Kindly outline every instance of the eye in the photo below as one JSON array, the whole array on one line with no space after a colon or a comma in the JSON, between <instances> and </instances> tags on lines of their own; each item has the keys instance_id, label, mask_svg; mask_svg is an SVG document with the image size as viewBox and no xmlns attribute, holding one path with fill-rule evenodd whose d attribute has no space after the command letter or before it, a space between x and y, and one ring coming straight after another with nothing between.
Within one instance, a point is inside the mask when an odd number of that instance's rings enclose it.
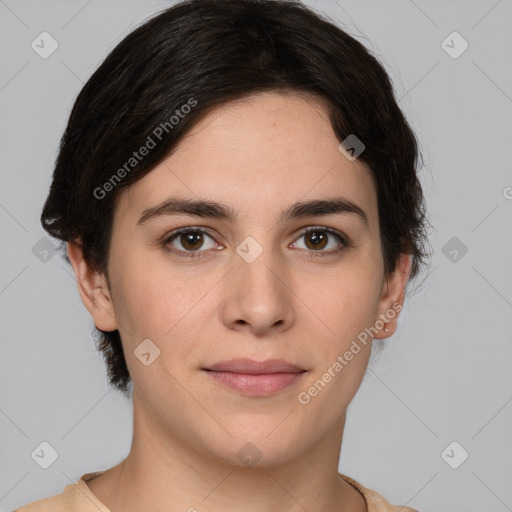
<instances>
[{"instance_id":1,"label":"eye","mask_svg":"<svg viewBox=\"0 0 512 512\"><path fill-rule=\"evenodd\" d=\"M215 249L219 250L223 248L213 240L213 237L204 229L193 227L186 227L178 230L172 233L164 239L161 243L165 250L178 256L188 258L199 258L203 257L202 253L209 249ZM305 237L304 247L302 247L296 242L291 243L291 247L302 249L306 249L309 257L332 255L352 246L352 242L347 236L340 232L331 228L316 226L303 230L299 235L299 239ZM209 246L204 242L210 240ZM323 250L330 247L330 250Z\"/></svg>"},{"instance_id":2,"label":"eye","mask_svg":"<svg viewBox=\"0 0 512 512\"><path fill-rule=\"evenodd\" d=\"M317 226L309 228L301 232L298 239L303 238L305 239L304 247L298 247L297 242L292 243L292 247L304 248L309 251L320 253L319 256L323 256L326 254L334 254L339 252L345 248L352 245L350 240L342 233L330 228ZM323 250L329 247L330 246L331 250Z\"/></svg>"},{"instance_id":3,"label":"eye","mask_svg":"<svg viewBox=\"0 0 512 512\"><path fill-rule=\"evenodd\" d=\"M162 244L167 251L177 254L183 257L188 257L197 258L202 256L199 254L193 254L203 252L199 249L218 249L219 247L208 233L203 229L188 227L176 231L172 234L163 240ZM211 241L209 246L205 246L205 236Z\"/></svg>"}]
</instances>

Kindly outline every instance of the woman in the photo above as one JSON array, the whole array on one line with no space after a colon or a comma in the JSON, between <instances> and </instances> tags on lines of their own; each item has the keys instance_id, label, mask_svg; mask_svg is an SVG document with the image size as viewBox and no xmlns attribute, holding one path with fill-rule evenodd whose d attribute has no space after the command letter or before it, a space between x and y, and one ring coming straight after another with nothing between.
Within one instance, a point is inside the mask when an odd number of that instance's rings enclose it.
<instances>
[{"instance_id":1,"label":"woman","mask_svg":"<svg viewBox=\"0 0 512 512\"><path fill-rule=\"evenodd\" d=\"M47 510L134 512L150 510L227 511L309 510L364 512L408 511L412 508L391 506L381 495L337 471L347 408L364 376L374 339L386 339L395 332L408 281L417 275L426 259L424 200L416 172L418 154L417 141L394 98L391 83L381 64L356 40L300 3L280 0L188 0L160 13L127 36L109 55L79 93L66 128L41 222L49 234L65 242L82 299L101 335L99 346L105 357L111 386L133 397L134 427L131 452L117 467L84 475L59 495L19 508L20 512Z\"/></svg>"}]
</instances>

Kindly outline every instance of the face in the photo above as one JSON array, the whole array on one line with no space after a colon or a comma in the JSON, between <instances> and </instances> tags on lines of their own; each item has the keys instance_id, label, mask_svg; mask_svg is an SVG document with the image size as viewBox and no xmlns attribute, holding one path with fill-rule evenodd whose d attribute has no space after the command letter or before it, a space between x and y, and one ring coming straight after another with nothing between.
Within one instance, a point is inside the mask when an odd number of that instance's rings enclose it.
<instances>
[{"instance_id":1,"label":"face","mask_svg":"<svg viewBox=\"0 0 512 512\"><path fill-rule=\"evenodd\" d=\"M392 305L403 298L404 270L385 276L381 248L376 190L368 168L359 160L349 161L338 148L339 142L330 125L326 108L310 97L265 92L218 108L197 124L168 158L118 197L109 258L110 288L93 305L83 292L82 296L98 327L107 330L119 329L128 367L133 380L135 414L143 414L170 436L233 464L241 464L240 451L250 441L262 458L260 464L289 459L318 442L327 432L342 425L347 407L362 381L371 349L370 331L382 338L392 334L398 314ZM302 372L247 376L205 370L219 362L237 358L256 360L282 359ZM187 201L215 203L219 208L171 208L159 208L172 197ZM390 321L386 335L381 327L385 314ZM324 209L310 207L313 201L326 201Z\"/></svg>"}]
</instances>

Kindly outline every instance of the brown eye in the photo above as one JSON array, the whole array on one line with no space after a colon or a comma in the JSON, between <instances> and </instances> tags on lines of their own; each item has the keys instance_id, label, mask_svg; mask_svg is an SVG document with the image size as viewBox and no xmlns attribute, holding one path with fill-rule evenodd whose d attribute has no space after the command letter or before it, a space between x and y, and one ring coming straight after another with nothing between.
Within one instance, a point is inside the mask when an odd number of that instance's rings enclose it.
<instances>
[{"instance_id":1,"label":"brown eye","mask_svg":"<svg viewBox=\"0 0 512 512\"><path fill-rule=\"evenodd\" d=\"M210 235L204 230L197 228L185 228L175 232L166 238L162 243L163 247L168 251L174 253L187 257L201 256L201 253L206 252L206 249L216 249L218 246ZM210 244L208 247L208 238L210 240Z\"/></svg>"},{"instance_id":2,"label":"brown eye","mask_svg":"<svg viewBox=\"0 0 512 512\"><path fill-rule=\"evenodd\" d=\"M305 236L306 246L310 249L316 250L325 248L327 244L328 240L328 236L320 231L309 231Z\"/></svg>"},{"instance_id":3,"label":"brown eye","mask_svg":"<svg viewBox=\"0 0 512 512\"><path fill-rule=\"evenodd\" d=\"M292 245L297 248L303 248L312 253L317 252L321 256L336 253L352 245L348 237L337 231L330 228L314 227L303 231L299 236L299 239L304 238L304 247L301 247L296 241ZM327 248L329 250L323 250Z\"/></svg>"},{"instance_id":4,"label":"brown eye","mask_svg":"<svg viewBox=\"0 0 512 512\"><path fill-rule=\"evenodd\" d=\"M200 249L204 242L203 238L203 234L199 232L191 232L187 233L179 233L179 240L182 245L186 250L190 250L194 251Z\"/></svg>"}]
</instances>

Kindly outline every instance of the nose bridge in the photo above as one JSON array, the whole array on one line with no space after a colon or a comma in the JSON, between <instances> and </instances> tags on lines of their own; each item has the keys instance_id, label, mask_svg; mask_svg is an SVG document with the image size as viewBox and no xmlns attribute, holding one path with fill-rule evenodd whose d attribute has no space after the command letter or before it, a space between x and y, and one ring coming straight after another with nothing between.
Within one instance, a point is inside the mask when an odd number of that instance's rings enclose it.
<instances>
[{"instance_id":1,"label":"nose bridge","mask_svg":"<svg viewBox=\"0 0 512 512\"><path fill-rule=\"evenodd\" d=\"M260 235L258 240L252 236L248 236L237 246L231 278L227 310L228 314L225 320L232 325L242 323L251 325L255 332L263 333L270 327L279 325L283 328L288 328L293 318L293 309L287 285L286 264L279 251L275 251L270 236Z\"/></svg>"},{"instance_id":2,"label":"nose bridge","mask_svg":"<svg viewBox=\"0 0 512 512\"><path fill-rule=\"evenodd\" d=\"M280 282L283 278L279 279L278 275L284 271L284 266L279 254L275 253L270 236L265 236L262 234L257 239L249 234L237 247L236 251L238 258L236 265L245 276L247 284L262 286L269 286L278 288L282 286Z\"/></svg>"}]
</instances>

